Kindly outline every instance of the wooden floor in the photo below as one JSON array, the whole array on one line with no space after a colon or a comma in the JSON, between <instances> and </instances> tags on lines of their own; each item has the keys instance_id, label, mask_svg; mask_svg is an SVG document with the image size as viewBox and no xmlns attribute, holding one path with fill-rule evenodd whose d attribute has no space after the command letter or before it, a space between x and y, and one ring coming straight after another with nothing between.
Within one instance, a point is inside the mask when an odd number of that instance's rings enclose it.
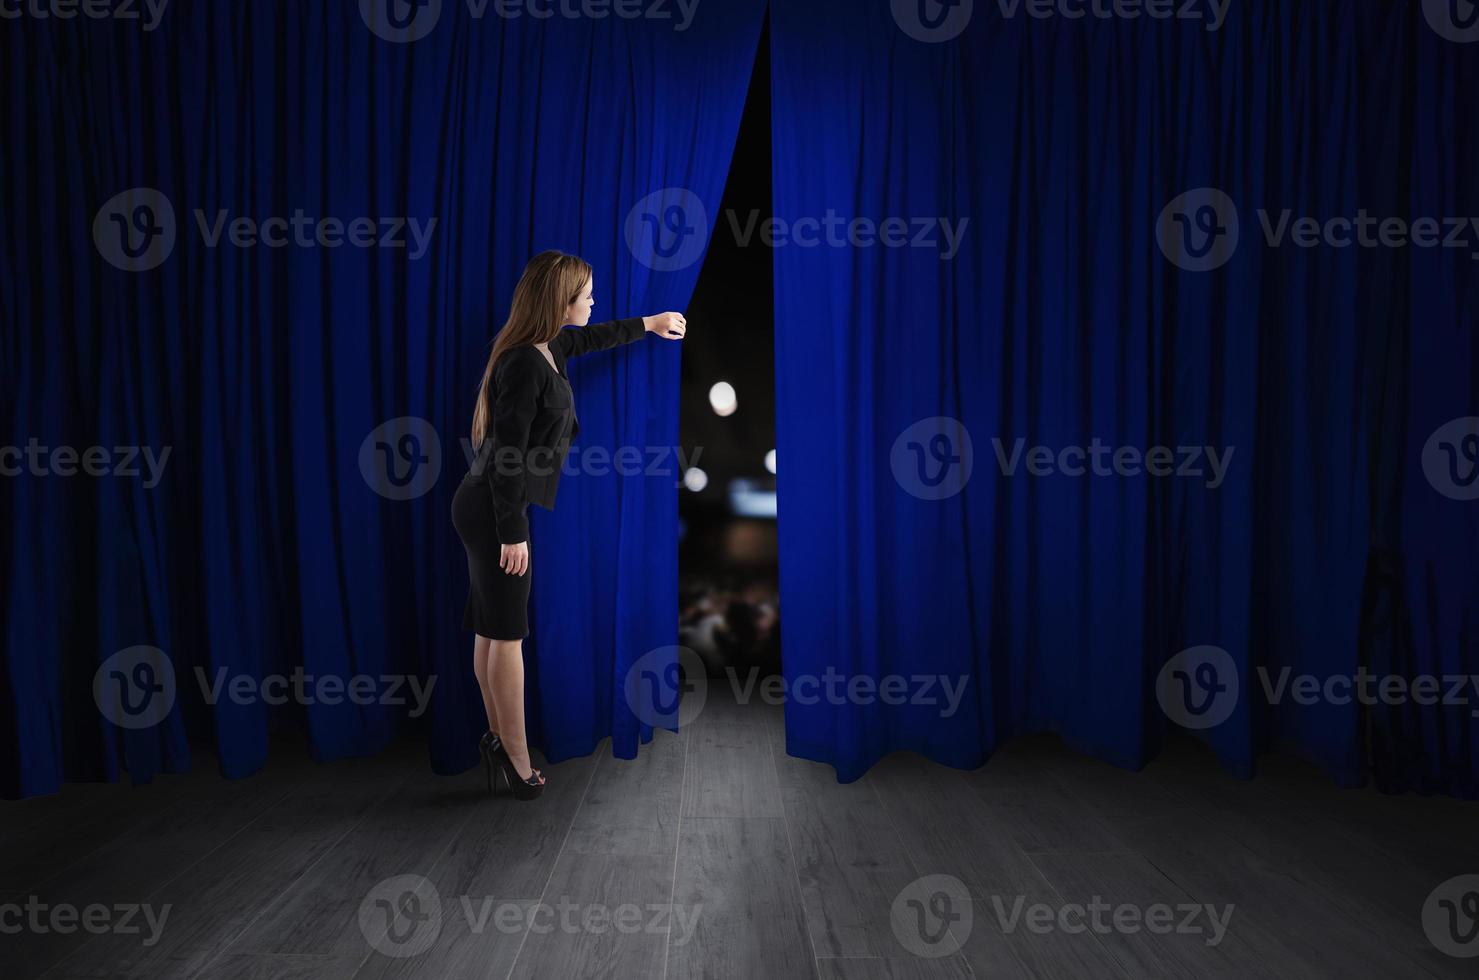
<instances>
[{"instance_id":1,"label":"wooden floor","mask_svg":"<svg viewBox=\"0 0 1479 980\"><path fill-rule=\"evenodd\" d=\"M1140 774L1071 755L1050 737L1017 740L975 773L946 769L900 752L851 785L839 785L831 768L786 756L779 708L711 703L681 736L661 731L633 762L613 760L608 750L546 768L550 787L537 803L485 798L480 770L445 778L428 773L425 746L410 743L382 757L321 766L287 756L250 780L222 781L209 766L142 787L76 785L53 797L0 805L5 844L0 889L8 902L44 906L19 933L0 932L3 972L10 978L185 977L671 978L1194 977L1470 977L1479 961L1448 958L1425 939L1420 912L1432 888L1453 875L1479 872L1479 805L1336 788L1310 766L1270 759L1252 783L1225 776L1196 742L1178 743ZM1182 933L1108 928L1124 909L1140 918L1157 905L1172 909ZM48 927L53 911L74 907L120 928L64 932ZM1218 940L1205 915L1189 924L1194 904L1229 916ZM1097 930L1064 906L1108 906ZM1050 926L1028 927L1030 908L1042 905Z\"/></svg>"}]
</instances>

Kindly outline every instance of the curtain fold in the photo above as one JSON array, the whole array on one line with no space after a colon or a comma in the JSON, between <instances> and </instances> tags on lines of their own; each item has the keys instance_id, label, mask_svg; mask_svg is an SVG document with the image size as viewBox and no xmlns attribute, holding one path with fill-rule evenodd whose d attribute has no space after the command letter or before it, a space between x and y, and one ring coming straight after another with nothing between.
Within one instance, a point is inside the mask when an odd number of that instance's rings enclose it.
<instances>
[{"instance_id":1,"label":"curtain fold","mask_svg":"<svg viewBox=\"0 0 1479 980\"><path fill-rule=\"evenodd\" d=\"M698 7L690 18L499 17L497 5L337 1L171 4L156 29L35 18L8 26L0 43L8 91L0 169L9 191L2 237L6 445L169 449L157 486L129 477L7 476L0 506L9 533L3 549L5 750L0 753L0 794L50 793L66 779L147 778L190 766L188 735L212 733L227 777L249 774L263 763L274 717L304 724L316 759L373 753L409 724L427 727L436 771L470 767L484 719L461 619L467 568L448 513L466 464L472 404L483 364L524 262L545 247L578 253L595 266L596 320L681 309L691 293L706 236L683 267L664 267L623 234L629 216L650 193L678 185L715 202L723 187L765 8L762 0ZM650 733L622 695L621 676L633 661L676 640L676 474L589 468L565 475L555 513L533 508L529 739L553 760L590 751L608 734L618 755L630 756ZM678 345L646 341L572 363L583 450L677 446ZM173 678L171 710L145 726L120 725L93 695L100 667L106 686ZM212 682L297 676L335 684L368 677L368 697L206 697Z\"/></svg>"},{"instance_id":2,"label":"curtain fold","mask_svg":"<svg viewBox=\"0 0 1479 980\"><path fill-rule=\"evenodd\" d=\"M1479 674L1476 505L1444 496L1423 476L1423 446L1441 423L1477 414L1471 249L1301 246L1277 236L1282 218L1473 216L1474 51L1437 33L1420 4L1233 3L1224 21L1006 15L1006 5L881 4L863 11L834 0L802 0L773 10L775 205L780 219L900 220L908 230L888 246L876 232L839 245L775 249L779 508L784 668L791 689L825 675L899 681L894 704L857 696L789 698L787 749L854 779L886 753L905 748L958 768L979 766L1006 737L1054 731L1078 749L1132 769L1153 756L1173 716L1208 742L1231 770L1250 776L1258 753L1278 746L1319 763L1338 781L1474 795L1478 742L1472 703L1386 706L1265 694L1283 676ZM1177 677L1237 687L1217 721L1162 707ZM1170 476L1145 473L1154 446L1174 453ZM1193 450L1199 475L1177 475Z\"/></svg>"}]
</instances>

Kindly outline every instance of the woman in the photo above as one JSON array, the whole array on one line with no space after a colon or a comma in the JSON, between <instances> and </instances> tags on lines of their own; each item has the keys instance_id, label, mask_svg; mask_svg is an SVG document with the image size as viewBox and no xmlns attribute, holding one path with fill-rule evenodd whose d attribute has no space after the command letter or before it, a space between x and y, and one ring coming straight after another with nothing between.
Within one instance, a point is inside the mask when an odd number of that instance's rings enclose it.
<instances>
[{"instance_id":1,"label":"woman","mask_svg":"<svg viewBox=\"0 0 1479 980\"><path fill-rule=\"evenodd\" d=\"M467 553L471 587L462 625L475 632L474 671L480 687L490 728L479 743L491 792L494 767L519 799L533 799L542 792L544 777L531 767L524 727L522 640L528 635L527 606L530 589L527 503L552 509L564 459L579 427L565 366L568 358L633 342L648 332L677 341L686 333L686 318L672 312L587 326L594 302L592 269L582 258L548 250L529 261L515 289L509 317L494 341L478 393L471 434L476 453L472 467L453 498L452 520ZM567 323L583 329L564 330Z\"/></svg>"}]
</instances>

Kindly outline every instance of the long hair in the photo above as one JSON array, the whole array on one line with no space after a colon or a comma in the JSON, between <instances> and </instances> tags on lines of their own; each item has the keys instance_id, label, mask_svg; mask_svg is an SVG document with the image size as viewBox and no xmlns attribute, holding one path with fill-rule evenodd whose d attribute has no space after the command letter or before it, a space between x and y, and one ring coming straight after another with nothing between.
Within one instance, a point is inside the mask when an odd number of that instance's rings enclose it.
<instances>
[{"instance_id":1,"label":"long hair","mask_svg":"<svg viewBox=\"0 0 1479 980\"><path fill-rule=\"evenodd\" d=\"M490 429L491 409L489 389L497 360L503 354L516 346L546 343L556 338L564 324L564 317L569 305L578 299L591 279L592 267L582 258L549 249L534 256L527 264L515 288L507 320L494 339L478 391L471 431L473 447L480 445Z\"/></svg>"}]
</instances>

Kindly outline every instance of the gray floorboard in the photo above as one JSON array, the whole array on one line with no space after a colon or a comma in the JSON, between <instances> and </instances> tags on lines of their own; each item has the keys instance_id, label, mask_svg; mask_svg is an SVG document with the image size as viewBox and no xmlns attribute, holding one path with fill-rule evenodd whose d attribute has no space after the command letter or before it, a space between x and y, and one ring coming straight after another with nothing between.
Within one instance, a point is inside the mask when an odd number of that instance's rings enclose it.
<instances>
[{"instance_id":1,"label":"gray floorboard","mask_svg":"<svg viewBox=\"0 0 1479 980\"><path fill-rule=\"evenodd\" d=\"M1046 735L1013 740L976 772L947 769L911 753L892 754L854 783L840 785L832 768L786 755L782 708L757 700L742 705L723 681L710 686L708 707L680 733L658 731L633 760L612 759L608 742L589 757L543 766L550 786L536 803L486 797L481 771L438 777L428 771L425 745L411 738L375 757L318 765L290 752L247 780L224 781L210 764L138 787L89 783L41 799L0 804L0 892L11 903L110 912L137 904L168 915L160 929L58 929L44 922L0 935L6 977L64 980L211 978L714 978L912 980L973 977L1134 980L1144 977L1472 978L1475 961L1448 957L1427 940L1420 913L1429 893L1448 877L1479 872L1479 803L1341 788L1303 761L1269 756L1251 782L1230 777L1198 742L1176 739L1141 772L1128 772L1073 753ZM1149 928L1148 911L1162 907L1183 924L1191 908L1202 908L1192 929ZM1138 928L1113 922L1116 909L1139 919ZM1212 929L1207 908L1225 917L1225 932Z\"/></svg>"}]
</instances>

